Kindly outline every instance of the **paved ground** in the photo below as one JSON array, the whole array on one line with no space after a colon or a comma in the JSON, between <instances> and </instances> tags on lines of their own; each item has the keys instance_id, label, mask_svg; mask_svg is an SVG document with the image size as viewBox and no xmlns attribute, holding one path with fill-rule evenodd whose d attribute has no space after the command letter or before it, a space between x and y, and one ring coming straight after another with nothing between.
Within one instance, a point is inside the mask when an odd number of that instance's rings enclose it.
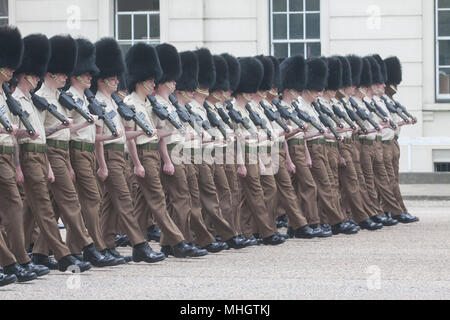
<instances>
[{"instance_id":1,"label":"paved ground","mask_svg":"<svg viewBox=\"0 0 450 320\"><path fill-rule=\"evenodd\" d=\"M291 240L282 246L274 247L262 246L230 251L195 259L179 259L171 258L153 265L142 263L104 269L94 269L76 277L68 273L52 272L48 275L28 284L15 284L0 288L0 300L9 299L450 299L450 202L430 202L408 201L407 206L422 220L418 223L387 228L374 232L363 231L354 236L340 236L319 240ZM158 248L157 244L151 243L154 249ZM128 248L121 252L130 252Z\"/></svg>"},{"instance_id":2,"label":"paved ground","mask_svg":"<svg viewBox=\"0 0 450 320\"><path fill-rule=\"evenodd\" d=\"M446 201L450 201L450 184L404 184L399 186L404 200L427 200Z\"/></svg>"}]
</instances>

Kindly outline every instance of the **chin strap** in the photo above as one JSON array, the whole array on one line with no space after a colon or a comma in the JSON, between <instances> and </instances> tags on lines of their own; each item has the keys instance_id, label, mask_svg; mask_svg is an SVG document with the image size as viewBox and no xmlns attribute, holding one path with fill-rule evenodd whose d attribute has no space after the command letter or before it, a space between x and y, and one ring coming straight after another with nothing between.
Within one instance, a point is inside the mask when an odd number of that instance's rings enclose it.
<instances>
[{"instance_id":1,"label":"chin strap","mask_svg":"<svg viewBox=\"0 0 450 320\"><path fill-rule=\"evenodd\" d=\"M115 90L117 89L117 85L115 85L110 82L106 79L102 79L103 83L104 83L109 87Z\"/></svg>"},{"instance_id":2,"label":"chin strap","mask_svg":"<svg viewBox=\"0 0 450 320\"><path fill-rule=\"evenodd\" d=\"M7 80L8 78L8 80L12 78L11 76L7 74L5 69L4 68L0 68L0 72Z\"/></svg>"},{"instance_id":3,"label":"chin strap","mask_svg":"<svg viewBox=\"0 0 450 320\"><path fill-rule=\"evenodd\" d=\"M154 91L146 85L146 82L142 82L143 87L144 87L150 94Z\"/></svg>"},{"instance_id":4,"label":"chin strap","mask_svg":"<svg viewBox=\"0 0 450 320\"><path fill-rule=\"evenodd\" d=\"M242 97L248 102L251 102L253 100L247 96L247 93L242 93Z\"/></svg>"},{"instance_id":5,"label":"chin strap","mask_svg":"<svg viewBox=\"0 0 450 320\"><path fill-rule=\"evenodd\" d=\"M50 78L56 82L59 86L64 86L65 84L65 82L63 82L60 80L59 79L55 74L51 73L50 74Z\"/></svg>"},{"instance_id":6,"label":"chin strap","mask_svg":"<svg viewBox=\"0 0 450 320\"><path fill-rule=\"evenodd\" d=\"M191 101L192 99L193 98L189 97L185 91L179 91L182 96L187 100L185 101Z\"/></svg>"},{"instance_id":7,"label":"chin strap","mask_svg":"<svg viewBox=\"0 0 450 320\"><path fill-rule=\"evenodd\" d=\"M214 98L219 101L220 101L224 100L218 96L216 92L212 92L210 95Z\"/></svg>"},{"instance_id":8,"label":"chin strap","mask_svg":"<svg viewBox=\"0 0 450 320\"><path fill-rule=\"evenodd\" d=\"M82 76L78 76L77 75L76 80L85 86L86 86L90 87L90 83L87 82L80 77Z\"/></svg>"},{"instance_id":9,"label":"chin strap","mask_svg":"<svg viewBox=\"0 0 450 320\"><path fill-rule=\"evenodd\" d=\"M25 78L26 81L30 84L33 89L35 89L37 85L38 84L35 84L31 76L30 75L26 75Z\"/></svg>"},{"instance_id":10,"label":"chin strap","mask_svg":"<svg viewBox=\"0 0 450 320\"><path fill-rule=\"evenodd\" d=\"M206 90L198 88L196 88L195 91L196 92L202 95L207 96L209 95L209 93L207 89Z\"/></svg>"},{"instance_id":11,"label":"chin strap","mask_svg":"<svg viewBox=\"0 0 450 320\"><path fill-rule=\"evenodd\" d=\"M278 91L274 88L272 88L269 92L270 95L274 96L278 96Z\"/></svg>"},{"instance_id":12,"label":"chin strap","mask_svg":"<svg viewBox=\"0 0 450 320\"><path fill-rule=\"evenodd\" d=\"M176 91L175 90L175 86L171 85L169 82L165 82L164 85L165 86L172 92Z\"/></svg>"}]
</instances>

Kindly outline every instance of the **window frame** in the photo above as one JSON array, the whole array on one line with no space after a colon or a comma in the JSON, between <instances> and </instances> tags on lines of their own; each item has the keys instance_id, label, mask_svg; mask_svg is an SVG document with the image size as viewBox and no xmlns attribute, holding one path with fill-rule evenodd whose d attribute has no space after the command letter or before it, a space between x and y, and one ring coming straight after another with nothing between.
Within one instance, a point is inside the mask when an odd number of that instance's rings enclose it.
<instances>
[{"instance_id":1,"label":"window frame","mask_svg":"<svg viewBox=\"0 0 450 320\"><path fill-rule=\"evenodd\" d=\"M290 3L290 0L286 0L286 11L273 12L273 0L269 0L269 9L270 21L269 26L270 30L270 49L271 55L274 55L274 44L280 43L284 44L284 43L288 44L288 57L292 56L291 55L291 44L295 43L299 43L304 44L303 53L302 53L305 58L307 58L307 48L309 43L318 43L322 50L321 44L322 44L321 34L319 31L319 38L309 39L306 38L306 14L319 14L319 27L322 28L320 24L321 12L320 7L319 11L306 11L306 0L302 0L303 2L303 11L290 11L289 7ZM290 14L302 14L303 18L303 39L291 39L289 34L290 28L289 21L290 23ZM287 14L286 35L286 39L273 39L274 27L273 20L274 14Z\"/></svg>"},{"instance_id":2,"label":"window frame","mask_svg":"<svg viewBox=\"0 0 450 320\"><path fill-rule=\"evenodd\" d=\"M450 11L450 7L448 8L439 8L438 0L435 0L435 9L434 7L435 15L435 71L434 69L435 75L435 101L442 103L450 103L450 94L443 94L439 93L440 82L439 77L439 72L440 68L446 68L450 69L450 65L440 65L439 60L439 40L446 40L450 41L450 36L439 36L438 12L443 11Z\"/></svg>"},{"instance_id":3,"label":"window frame","mask_svg":"<svg viewBox=\"0 0 450 320\"><path fill-rule=\"evenodd\" d=\"M159 44L161 41L161 30L160 30L158 38L150 38L150 16L159 16L159 19L161 19L161 10L157 11L118 11L118 0L114 0L114 28L115 38L119 45L133 45L139 42L143 42L151 44ZM147 39L134 39L134 16L146 16L147 20ZM120 15L127 16L131 16L131 39L119 39L119 24L118 20ZM161 20L159 23L161 29Z\"/></svg>"},{"instance_id":4,"label":"window frame","mask_svg":"<svg viewBox=\"0 0 450 320\"><path fill-rule=\"evenodd\" d=\"M6 16L0 16L0 20L6 20L6 24L9 24L9 2L8 0L2 0L7 2L6 3L8 11Z\"/></svg>"}]
</instances>

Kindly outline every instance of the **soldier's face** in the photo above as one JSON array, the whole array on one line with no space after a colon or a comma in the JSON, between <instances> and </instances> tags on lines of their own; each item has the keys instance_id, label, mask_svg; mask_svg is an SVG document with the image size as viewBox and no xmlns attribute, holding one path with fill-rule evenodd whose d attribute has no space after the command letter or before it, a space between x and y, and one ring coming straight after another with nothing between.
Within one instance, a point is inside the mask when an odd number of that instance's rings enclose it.
<instances>
[{"instance_id":1,"label":"soldier's face","mask_svg":"<svg viewBox=\"0 0 450 320\"><path fill-rule=\"evenodd\" d=\"M81 85L81 86L85 88L85 89L90 88L91 84L92 77L90 73L85 73L83 74L76 77L76 78Z\"/></svg>"},{"instance_id":2,"label":"soldier's face","mask_svg":"<svg viewBox=\"0 0 450 320\"><path fill-rule=\"evenodd\" d=\"M1 82L10 81L13 75L14 70L6 67L2 67L4 68L0 68L0 78Z\"/></svg>"},{"instance_id":3,"label":"soldier's face","mask_svg":"<svg viewBox=\"0 0 450 320\"><path fill-rule=\"evenodd\" d=\"M117 76L113 76L105 79L103 81L108 88L113 92L117 90L118 85L119 81L118 82Z\"/></svg>"},{"instance_id":4,"label":"soldier's face","mask_svg":"<svg viewBox=\"0 0 450 320\"><path fill-rule=\"evenodd\" d=\"M65 74L57 73L59 74L55 74L55 76L58 82L62 84L61 87L63 87L68 78L66 74Z\"/></svg>"},{"instance_id":5,"label":"soldier's face","mask_svg":"<svg viewBox=\"0 0 450 320\"><path fill-rule=\"evenodd\" d=\"M145 81L142 84L144 88L147 92L147 94L149 94L153 93L155 87L155 83L154 79L149 79Z\"/></svg>"}]
</instances>

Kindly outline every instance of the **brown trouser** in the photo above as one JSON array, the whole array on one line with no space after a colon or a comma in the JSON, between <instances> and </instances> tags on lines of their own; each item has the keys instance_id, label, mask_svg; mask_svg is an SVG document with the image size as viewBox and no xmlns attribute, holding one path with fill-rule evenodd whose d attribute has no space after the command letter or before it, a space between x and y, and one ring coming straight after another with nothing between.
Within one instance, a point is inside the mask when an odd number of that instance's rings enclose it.
<instances>
[{"instance_id":1,"label":"brown trouser","mask_svg":"<svg viewBox=\"0 0 450 320\"><path fill-rule=\"evenodd\" d=\"M69 173L69 151L59 149L52 147L48 147L47 152L47 156L55 177L54 183L50 184L51 198L55 205L56 203L57 211L54 207L56 222L60 216L66 228L66 242L72 254L80 254L83 248L93 242L86 229L81 212L81 208L76 190ZM33 253L38 253L48 255L48 245L45 241L44 237L40 236L37 241L33 249Z\"/></svg>"},{"instance_id":2,"label":"brown trouser","mask_svg":"<svg viewBox=\"0 0 450 320\"><path fill-rule=\"evenodd\" d=\"M382 143L379 141L367 141L363 140L361 143L361 165L365 178L366 186L371 200L375 207L378 207L378 213L382 214L385 212L390 212L395 215L402 212L393 193L384 164ZM383 205L381 209L380 202L378 198L378 192Z\"/></svg>"},{"instance_id":3,"label":"brown trouser","mask_svg":"<svg viewBox=\"0 0 450 320\"><path fill-rule=\"evenodd\" d=\"M116 214L123 224L124 231L133 246L146 242L134 214L134 210L130 192L126 179L127 175L127 163L124 151L109 150L105 150L104 153L106 163L108 171L108 176L104 182L105 190L109 195L110 199L109 200L113 206L114 210ZM103 236L109 248L113 247L115 231L111 232L107 229L103 231ZM109 225L113 226L117 224L117 218L113 215L111 223L105 222L105 227ZM110 209L108 213L112 213Z\"/></svg>"},{"instance_id":4,"label":"brown trouser","mask_svg":"<svg viewBox=\"0 0 450 320\"><path fill-rule=\"evenodd\" d=\"M339 166L339 177L343 198L345 201L344 207L348 207L351 213L351 217L358 223L368 219L369 217L363 205L363 198L361 194L360 182L355 167L353 156L354 145L353 142L347 142L345 143L340 143L339 146L340 156L345 160L346 166Z\"/></svg>"},{"instance_id":5,"label":"brown trouser","mask_svg":"<svg viewBox=\"0 0 450 320\"><path fill-rule=\"evenodd\" d=\"M237 234L237 230L234 226L234 216L235 212L233 209L232 195L231 188L228 182L224 164L214 164L214 181L217 192L219 203L220 210L223 217L232 230Z\"/></svg>"},{"instance_id":6,"label":"brown trouser","mask_svg":"<svg viewBox=\"0 0 450 320\"><path fill-rule=\"evenodd\" d=\"M259 164L249 164L249 154L245 153L247 174L246 177L239 177L242 189L242 193L240 202L241 218L241 227L244 235L249 236L253 233L259 233L262 238L271 237L276 231L276 225L266 206L264 191L262 185ZM253 219L255 228L254 230L252 220Z\"/></svg>"},{"instance_id":7,"label":"brown trouser","mask_svg":"<svg viewBox=\"0 0 450 320\"><path fill-rule=\"evenodd\" d=\"M397 139L393 139L391 144L392 156L392 170L394 174L394 186L393 190L396 200L397 198L398 203L402 209L403 212L407 213L408 211L404 203L401 193L399 183L399 169L400 151L400 147L398 143Z\"/></svg>"},{"instance_id":8,"label":"brown trouser","mask_svg":"<svg viewBox=\"0 0 450 320\"><path fill-rule=\"evenodd\" d=\"M306 148L304 142L298 144L294 144L288 141L290 157L296 168L296 172L293 177L293 186L297 193L297 197L299 201L301 211L304 213L309 225L319 224L320 222L317 200L317 187L310 170L307 165L306 160Z\"/></svg>"},{"instance_id":9,"label":"brown trouser","mask_svg":"<svg viewBox=\"0 0 450 320\"><path fill-rule=\"evenodd\" d=\"M23 207L23 224L25 240L25 248L29 248L31 244L33 244L37 241L39 234L39 228L35 220L29 204L26 198L24 189L23 184L16 184L22 201Z\"/></svg>"},{"instance_id":10,"label":"brown trouser","mask_svg":"<svg viewBox=\"0 0 450 320\"><path fill-rule=\"evenodd\" d=\"M39 226L40 231L46 243L53 252L56 260L58 260L70 254L69 250L62 240L60 232L57 225L57 221L53 210L48 188L48 159L46 153L20 152L20 161L25 180L24 186L27 200L32 208L32 212ZM43 254L48 255L48 251L44 252L38 252Z\"/></svg>"},{"instance_id":11,"label":"brown trouser","mask_svg":"<svg viewBox=\"0 0 450 320\"><path fill-rule=\"evenodd\" d=\"M237 174L236 171L236 164L225 164L224 166L226 175L232 198L232 220L230 224L233 229L239 234L242 234L240 223L240 213L239 208L240 192Z\"/></svg>"},{"instance_id":12,"label":"brown trouser","mask_svg":"<svg viewBox=\"0 0 450 320\"><path fill-rule=\"evenodd\" d=\"M183 235L169 215L166 205L165 196L161 182L160 173L161 175L161 162L160 155L158 150L151 150L147 151L143 150L138 150L139 159L145 170L145 178L136 177L138 184L146 205L154 218L157 224L161 229L161 237L160 241L161 245L166 245L173 246L184 240ZM140 223L142 232L146 232L148 219L147 209L141 214L143 210L139 209L141 216L141 221Z\"/></svg>"},{"instance_id":13,"label":"brown trouser","mask_svg":"<svg viewBox=\"0 0 450 320\"><path fill-rule=\"evenodd\" d=\"M281 147L279 154L279 164L277 173L275 175L275 179L277 188L278 204L282 204L285 209L286 213L288 217L288 225L295 230L306 225L307 225L307 221L302 212L300 208L298 199L293 186L292 185L292 181L286 167L286 152L284 147ZM278 211L275 211L275 219L279 217Z\"/></svg>"},{"instance_id":14,"label":"brown trouser","mask_svg":"<svg viewBox=\"0 0 450 320\"><path fill-rule=\"evenodd\" d=\"M311 172L317 186L318 201L319 213L321 218L321 222L333 225L344 221L345 218L336 205L337 201L333 192L332 182L330 178L332 174L328 159L326 148L323 144L317 143L319 141L308 141L308 149L310 153L312 164Z\"/></svg>"},{"instance_id":15,"label":"brown trouser","mask_svg":"<svg viewBox=\"0 0 450 320\"><path fill-rule=\"evenodd\" d=\"M0 154L0 223L4 228L6 235L5 241L7 241L8 246L18 263L23 264L30 261L25 246L25 239L23 225L23 207L21 198L17 187L15 167L13 163L13 155Z\"/></svg>"},{"instance_id":16,"label":"brown trouser","mask_svg":"<svg viewBox=\"0 0 450 320\"><path fill-rule=\"evenodd\" d=\"M0 266L3 267L8 266L14 263L16 263L16 260L14 256L10 251L3 236L3 232L0 232Z\"/></svg>"},{"instance_id":17,"label":"brown trouser","mask_svg":"<svg viewBox=\"0 0 450 320\"><path fill-rule=\"evenodd\" d=\"M341 194L339 184L339 150L337 145L330 145L330 142L326 147L328 160L331 171L331 175L329 177L331 182L333 194L334 202L340 213L344 215L341 205Z\"/></svg>"},{"instance_id":18,"label":"brown trouser","mask_svg":"<svg viewBox=\"0 0 450 320\"><path fill-rule=\"evenodd\" d=\"M98 250L103 250L107 247L105 243L100 225L100 214L101 196L97 179L96 160L94 152L84 151L72 148L70 150L70 158L72 166L76 176L75 183L78 194L82 215L88 231L94 242L95 246Z\"/></svg>"}]
</instances>

